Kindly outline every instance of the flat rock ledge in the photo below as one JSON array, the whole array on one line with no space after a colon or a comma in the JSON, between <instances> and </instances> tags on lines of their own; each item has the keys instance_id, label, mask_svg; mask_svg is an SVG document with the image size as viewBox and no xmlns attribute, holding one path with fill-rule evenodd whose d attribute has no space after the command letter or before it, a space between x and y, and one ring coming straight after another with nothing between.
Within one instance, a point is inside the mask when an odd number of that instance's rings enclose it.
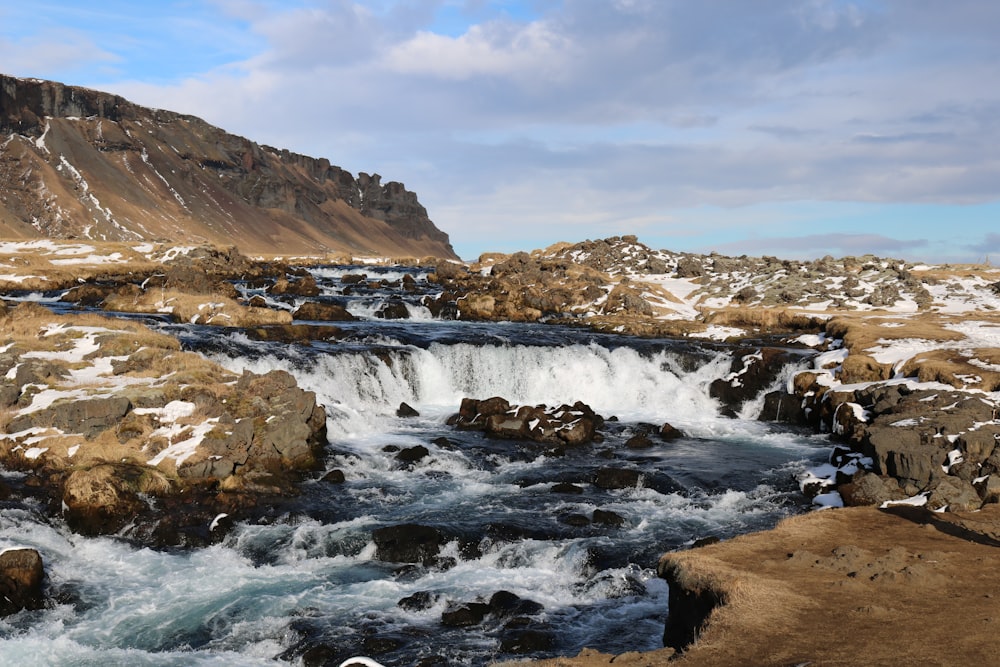
<instances>
[{"instance_id":1,"label":"flat rock ledge","mask_svg":"<svg viewBox=\"0 0 1000 667\"><path fill-rule=\"evenodd\" d=\"M51 513L61 515L72 530L88 535L118 534L151 546L200 545L220 539L231 522L251 511L261 499L295 495L301 476L320 467L326 442L326 415L313 393L299 388L291 375L283 371L235 374L195 354L180 351L176 340L135 323L92 316L59 317L30 304L13 310L0 323L0 407L4 415L0 437L0 466L26 475L12 490L47 500Z\"/></svg>"}]
</instances>

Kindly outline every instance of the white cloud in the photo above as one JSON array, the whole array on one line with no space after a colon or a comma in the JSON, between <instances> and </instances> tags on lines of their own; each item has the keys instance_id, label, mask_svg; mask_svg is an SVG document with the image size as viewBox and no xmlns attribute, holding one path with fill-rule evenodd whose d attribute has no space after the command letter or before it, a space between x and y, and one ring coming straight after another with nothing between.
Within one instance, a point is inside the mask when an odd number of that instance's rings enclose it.
<instances>
[{"instance_id":1,"label":"white cloud","mask_svg":"<svg viewBox=\"0 0 1000 667\"><path fill-rule=\"evenodd\" d=\"M557 73L563 69L573 50L570 40L554 32L543 22L533 22L523 26L501 23L473 26L458 38L421 31L408 40L393 46L385 56L384 63L388 70L401 74L424 75L450 80L467 80L477 76L538 77L542 72Z\"/></svg>"}]
</instances>

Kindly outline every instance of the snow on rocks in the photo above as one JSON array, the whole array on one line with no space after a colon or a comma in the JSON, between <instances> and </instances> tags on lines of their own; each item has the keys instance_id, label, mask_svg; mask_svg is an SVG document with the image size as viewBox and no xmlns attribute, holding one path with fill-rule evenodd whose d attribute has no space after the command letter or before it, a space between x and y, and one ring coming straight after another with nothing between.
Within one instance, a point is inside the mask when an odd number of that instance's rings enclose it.
<instances>
[{"instance_id":1,"label":"snow on rocks","mask_svg":"<svg viewBox=\"0 0 1000 667\"><path fill-rule=\"evenodd\" d=\"M5 419L0 437L0 465L11 470L39 471L40 483L54 486L50 492L63 503L65 520L76 530L87 533L115 532L128 526L138 513L157 523L163 520L162 499L177 498L187 490L223 484L233 493L247 494L258 488L274 494L284 492L305 471L317 467L325 441L325 412L312 393L300 389L289 374L276 371L263 375L247 373L239 377L197 355L180 351L176 340L130 321L106 319L91 315L73 317L57 316L37 304L25 303L0 320L0 332L9 342L0 349L0 403ZM214 492L203 497L208 512L218 501ZM193 504L181 508L182 514L202 511ZM256 481L263 475L274 479L263 487ZM200 518L195 523L203 528L208 524Z\"/></svg>"}]
</instances>

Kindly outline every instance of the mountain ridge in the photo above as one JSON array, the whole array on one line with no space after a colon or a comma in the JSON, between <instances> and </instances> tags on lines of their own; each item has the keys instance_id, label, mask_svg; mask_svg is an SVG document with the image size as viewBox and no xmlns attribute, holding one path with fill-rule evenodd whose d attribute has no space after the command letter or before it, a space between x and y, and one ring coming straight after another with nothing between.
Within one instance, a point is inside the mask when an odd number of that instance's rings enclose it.
<instances>
[{"instance_id":1,"label":"mountain ridge","mask_svg":"<svg viewBox=\"0 0 1000 667\"><path fill-rule=\"evenodd\" d=\"M391 256L412 255L457 258L446 234L435 226L413 192L395 180L383 184L380 175L361 172L357 177L324 159L263 145L230 133L195 116L137 105L118 95L37 79L22 79L0 74L0 236L20 239L43 238L121 241L181 241L235 245L250 254L311 254L342 253Z\"/></svg>"}]
</instances>

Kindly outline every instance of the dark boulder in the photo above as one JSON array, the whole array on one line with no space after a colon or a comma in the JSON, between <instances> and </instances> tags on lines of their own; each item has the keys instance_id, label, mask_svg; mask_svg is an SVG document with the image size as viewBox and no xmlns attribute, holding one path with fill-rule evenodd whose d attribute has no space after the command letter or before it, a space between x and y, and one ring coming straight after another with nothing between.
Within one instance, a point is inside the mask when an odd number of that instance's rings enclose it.
<instances>
[{"instance_id":1,"label":"dark boulder","mask_svg":"<svg viewBox=\"0 0 1000 667\"><path fill-rule=\"evenodd\" d=\"M636 450L647 449L653 447L653 442L646 433L638 433L628 439L625 443L626 448Z\"/></svg>"},{"instance_id":2,"label":"dark boulder","mask_svg":"<svg viewBox=\"0 0 1000 667\"><path fill-rule=\"evenodd\" d=\"M401 402L396 412L396 416L406 418L419 417L420 415L419 411L418 411L411 406L405 402Z\"/></svg>"},{"instance_id":3,"label":"dark boulder","mask_svg":"<svg viewBox=\"0 0 1000 667\"><path fill-rule=\"evenodd\" d=\"M852 481L837 488L846 506L880 505L886 501L901 500L907 496L893 477L883 477L873 473L865 473L858 476Z\"/></svg>"},{"instance_id":4,"label":"dark boulder","mask_svg":"<svg viewBox=\"0 0 1000 667\"><path fill-rule=\"evenodd\" d=\"M441 621L442 625L449 627L468 627L481 624L491 609L488 604L477 602L464 602L462 603L451 603L442 614Z\"/></svg>"},{"instance_id":5,"label":"dark boulder","mask_svg":"<svg viewBox=\"0 0 1000 667\"><path fill-rule=\"evenodd\" d=\"M379 310L375 313L376 317L384 319L410 319L410 313L405 302L400 299L391 299Z\"/></svg>"},{"instance_id":6,"label":"dark boulder","mask_svg":"<svg viewBox=\"0 0 1000 667\"><path fill-rule=\"evenodd\" d=\"M509 591L502 590L493 594L490 599L488 605L490 613L497 618L505 618L513 616L531 616L539 613L545 608L541 604L531 600L522 598Z\"/></svg>"},{"instance_id":7,"label":"dark boulder","mask_svg":"<svg viewBox=\"0 0 1000 667\"><path fill-rule=\"evenodd\" d=\"M612 511L607 510L595 509L592 516L592 520L594 524L616 527L624 525L626 521L624 517Z\"/></svg>"},{"instance_id":8,"label":"dark boulder","mask_svg":"<svg viewBox=\"0 0 1000 667\"><path fill-rule=\"evenodd\" d=\"M388 526L376 529L372 535L376 546L376 558L381 561L403 563L430 563L438 556L440 548L445 540L443 535L437 528L418 524L403 524L394 526Z\"/></svg>"},{"instance_id":9,"label":"dark boulder","mask_svg":"<svg viewBox=\"0 0 1000 667\"><path fill-rule=\"evenodd\" d=\"M440 598L439 594L428 591L419 591L411 595L401 599L397 602L397 606L407 611L415 612L429 609L435 605Z\"/></svg>"},{"instance_id":10,"label":"dark boulder","mask_svg":"<svg viewBox=\"0 0 1000 667\"><path fill-rule=\"evenodd\" d=\"M395 458L401 462L409 464L415 463L427 457L430 454L428 448L422 445L417 445L412 447L402 449L397 453Z\"/></svg>"},{"instance_id":11,"label":"dark boulder","mask_svg":"<svg viewBox=\"0 0 1000 667\"><path fill-rule=\"evenodd\" d=\"M558 482L552 486L550 490L552 493L569 494L582 494L584 490L581 486L568 482Z\"/></svg>"},{"instance_id":12,"label":"dark boulder","mask_svg":"<svg viewBox=\"0 0 1000 667\"><path fill-rule=\"evenodd\" d=\"M346 480L345 473L340 469L333 469L327 473L322 477L322 481L333 484L343 484Z\"/></svg>"},{"instance_id":13,"label":"dark boulder","mask_svg":"<svg viewBox=\"0 0 1000 667\"><path fill-rule=\"evenodd\" d=\"M659 435L662 440L669 442L685 437L685 434L680 430L668 423L663 423L659 430Z\"/></svg>"},{"instance_id":14,"label":"dark boulder","mask_svg":"<svg viewBox=\"0 0 1000 667\"><path fill-rule=\"evenodd\" d=\"M45 602L43 589L44 575L43 561L38 551L28 548L16 548L0 551L0 618L25 609L33 610L43 607Z\"/></svg>"},{"instance_id":15,"label":"dark boulder","mask_svg":"<svg viewBox=\"0 0 1000 667\"><path fill-rule=\"evenodd\" d=\"M601 468L595 473L593 482L595 486L607 490L612 490L634 488L640 485L643 480L643 476L638 470L623 468Z\"/></svg>"},{"instance_id":16,"label":"dark boulder","mask_svg":"<svg viewBox=\"0 0 1000 667\"><path fill-rule=\"evenodd\" d=\"M795 356L785 350L774 348L766 348L752 349L748 348L734 351L729 376L713 381L710 386L710 395L720 400L724 406L733 411L737 411L746 402L755 398L763 391L772 387L785 365L795 360Z\"/></svg>"},{"instance_id":17,"label":"dark boulder","mask_svg":"<svg viewBox=\"0 0 1000 667\"><path fill-rule=\"evenodd\" d=\"M555 634L546 630L528 628L513 630L504 634L500 642L500 650L506 653L523 655L552 650L556 644Z\"/></svg>"}]
</instances>

